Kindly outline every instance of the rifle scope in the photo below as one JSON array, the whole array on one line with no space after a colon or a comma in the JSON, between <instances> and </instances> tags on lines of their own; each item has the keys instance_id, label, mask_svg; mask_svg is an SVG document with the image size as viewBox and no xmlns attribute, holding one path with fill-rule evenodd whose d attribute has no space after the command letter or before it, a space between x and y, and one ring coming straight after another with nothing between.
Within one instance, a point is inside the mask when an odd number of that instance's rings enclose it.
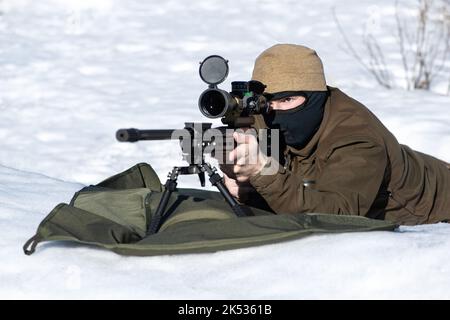
<instances>
[{"instance_id":1,"label":"rifle scope","mask_svg":"<svg viewBox=\"0 0 450 320\"><path fill-rule=\"evenodd\" d=\"M228 74L228 61L218 55L214 55L206 58L200 63L199 72L201 79L208 84L208 88L199 96L198 104L200 111L203 115L209 118L222 118L234 114L237 116L246 116L257 113L261 113L266 105L266 100L263 94L266 86L260 82L255 80L247 81L235 81L231 83L232 91L228 92L220 89L216 86L225 80Z\"/></svg>"}]
</instances>

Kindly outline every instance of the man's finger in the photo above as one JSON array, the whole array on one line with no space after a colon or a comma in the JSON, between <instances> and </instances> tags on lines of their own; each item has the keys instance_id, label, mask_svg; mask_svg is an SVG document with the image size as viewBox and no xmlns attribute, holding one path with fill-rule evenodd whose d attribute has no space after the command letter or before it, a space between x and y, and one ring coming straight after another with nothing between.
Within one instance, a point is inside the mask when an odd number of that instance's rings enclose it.
<instances>
[{"instance_id":1,"label":"man's finger","mask_svg":"<svg viewBox=\"0 0 450 320\"><path fill-rule=\"evenodd\" d=\"M236 156L235 160L235 164L239 165L243 165L248 164L248 159L250 150L249 149L249 145L245 144L240 144L235 148Z\"/></svg>"},{"instance_id":2,"label":"man's finger","mask_svg":"<svg viewBox=\"0 0 450 320\"><path fill-rule=\"evenodd\" d=\"M228 156L228 159L230 163L234 163L238 156L238 152L236 147L235 149L230 152Z\"/></svg>"},{"instance_id":3,"label":"man's finger","mask_svg":"<svg viewBox=\"0 0 450 320\"><path fill-rule=\"evenodd\" d=\"M250 143L250 140L252 136L249 134L237 132L234 132L233 135L234 140L235 138L236 143L241 144L246 144Z\"/></svg>"},{"instance_id":4,"label":"man's finger","mask_svg":"<svg viewBox=\"0 0 450 320\"><path fill-rule=\"evenodd\" d=\"M247 182L249 181L249 177L244 175L238 175L236 178L236 180L240 183Z\"/></svg>"}]
</instances>

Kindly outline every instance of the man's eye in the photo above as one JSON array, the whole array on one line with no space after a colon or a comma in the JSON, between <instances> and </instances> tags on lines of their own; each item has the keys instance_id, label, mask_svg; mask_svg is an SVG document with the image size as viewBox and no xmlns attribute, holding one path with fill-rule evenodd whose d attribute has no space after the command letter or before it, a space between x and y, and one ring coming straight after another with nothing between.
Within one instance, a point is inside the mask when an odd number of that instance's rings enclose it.
<instances>
[{"instance_id":1,"label":"man's eye","mask_svg":"<svg viewBox=\"0 0 450 320\"><path fill-rule=\"evenodd\" d=\"M289 102L293 99L289 97L284 99L283 98L282 102Z\"/></svg>"}]
</instances>

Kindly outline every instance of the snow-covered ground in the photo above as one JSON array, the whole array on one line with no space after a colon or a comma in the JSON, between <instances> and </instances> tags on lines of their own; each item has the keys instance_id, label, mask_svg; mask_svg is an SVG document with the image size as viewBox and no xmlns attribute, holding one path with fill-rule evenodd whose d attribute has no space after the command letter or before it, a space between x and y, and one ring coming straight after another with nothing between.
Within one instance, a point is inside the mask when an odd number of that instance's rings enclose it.
<instances>
[{"instance_id":1,"label":"snow-covered ground","mask_svg":"<svg viewBox=\"0 0 450 320\"><path fill-rule=\"evenodd\" d=\"M396 136L400 142L450 162L450 97L435 93L445 91L447 84L442 81L435 84L434 93L383 89L350 57L342 50L342 40L331 17L333 6L355 47L361 49L361 31L370 22L389 52L389 63L398 78L402 78L399 58L392 44L394 1L336 0L301 1L297 0L251 0L243 1L193 0L146 1L130 0L0 0L0 228L2 235L0 254L0 298L255 298L294 299L305 298L450 298L450 225L444 224L400 228L399 232L385 232L313 236L301 240L261 247L196 255L166 256L147 258L123 257L107 251L78 245L49 243L39 246L36 254L30 257L23 255L21 246L35 231L38 224L58 202L67 202L75 191L85 185L95 183L138 162L150 162L163 180L172 166L182 164L178 144L174 142L123 144L115 140L115 130L122 127L153 128L181 128L185 121L207 121L197 109L197 97L206 87L198 76L198 62L210 54L220 54L230 61L230 76L221 88L228 89L232 80L249 80L255 56L274 43L301 43L316 49L323 60L328 81L368 106ZM182 177L179 183L186 187L198 187L195 178Z\"/></svg>"}]
</instances>

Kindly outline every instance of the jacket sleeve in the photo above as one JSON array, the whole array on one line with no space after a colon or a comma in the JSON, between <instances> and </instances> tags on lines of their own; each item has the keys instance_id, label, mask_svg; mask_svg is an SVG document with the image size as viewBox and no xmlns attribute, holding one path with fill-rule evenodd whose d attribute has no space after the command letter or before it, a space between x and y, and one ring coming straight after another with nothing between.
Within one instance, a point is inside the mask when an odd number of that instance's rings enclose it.
<instances>
[{"instance_id":1,"label":"jacket sleeve","mask_svg":"<svg viewBox=\"0 0 450 320\"><path fill-rule=\"evenodd\" d=\"M281 165L275 175L263 175L259 174L250 178L250 182L276 213L302 213L309 212L354 215L366 215L377 196L378 192L383 181L388 160L385 147L373 142L361 140L357 141L353 140L352 142L337 144L330 148L324 160L323 168L320 175L316 177L315 184L311 187L304 186L302 176L297 173L285 170Z\"/></svg>"}]
</instances>

